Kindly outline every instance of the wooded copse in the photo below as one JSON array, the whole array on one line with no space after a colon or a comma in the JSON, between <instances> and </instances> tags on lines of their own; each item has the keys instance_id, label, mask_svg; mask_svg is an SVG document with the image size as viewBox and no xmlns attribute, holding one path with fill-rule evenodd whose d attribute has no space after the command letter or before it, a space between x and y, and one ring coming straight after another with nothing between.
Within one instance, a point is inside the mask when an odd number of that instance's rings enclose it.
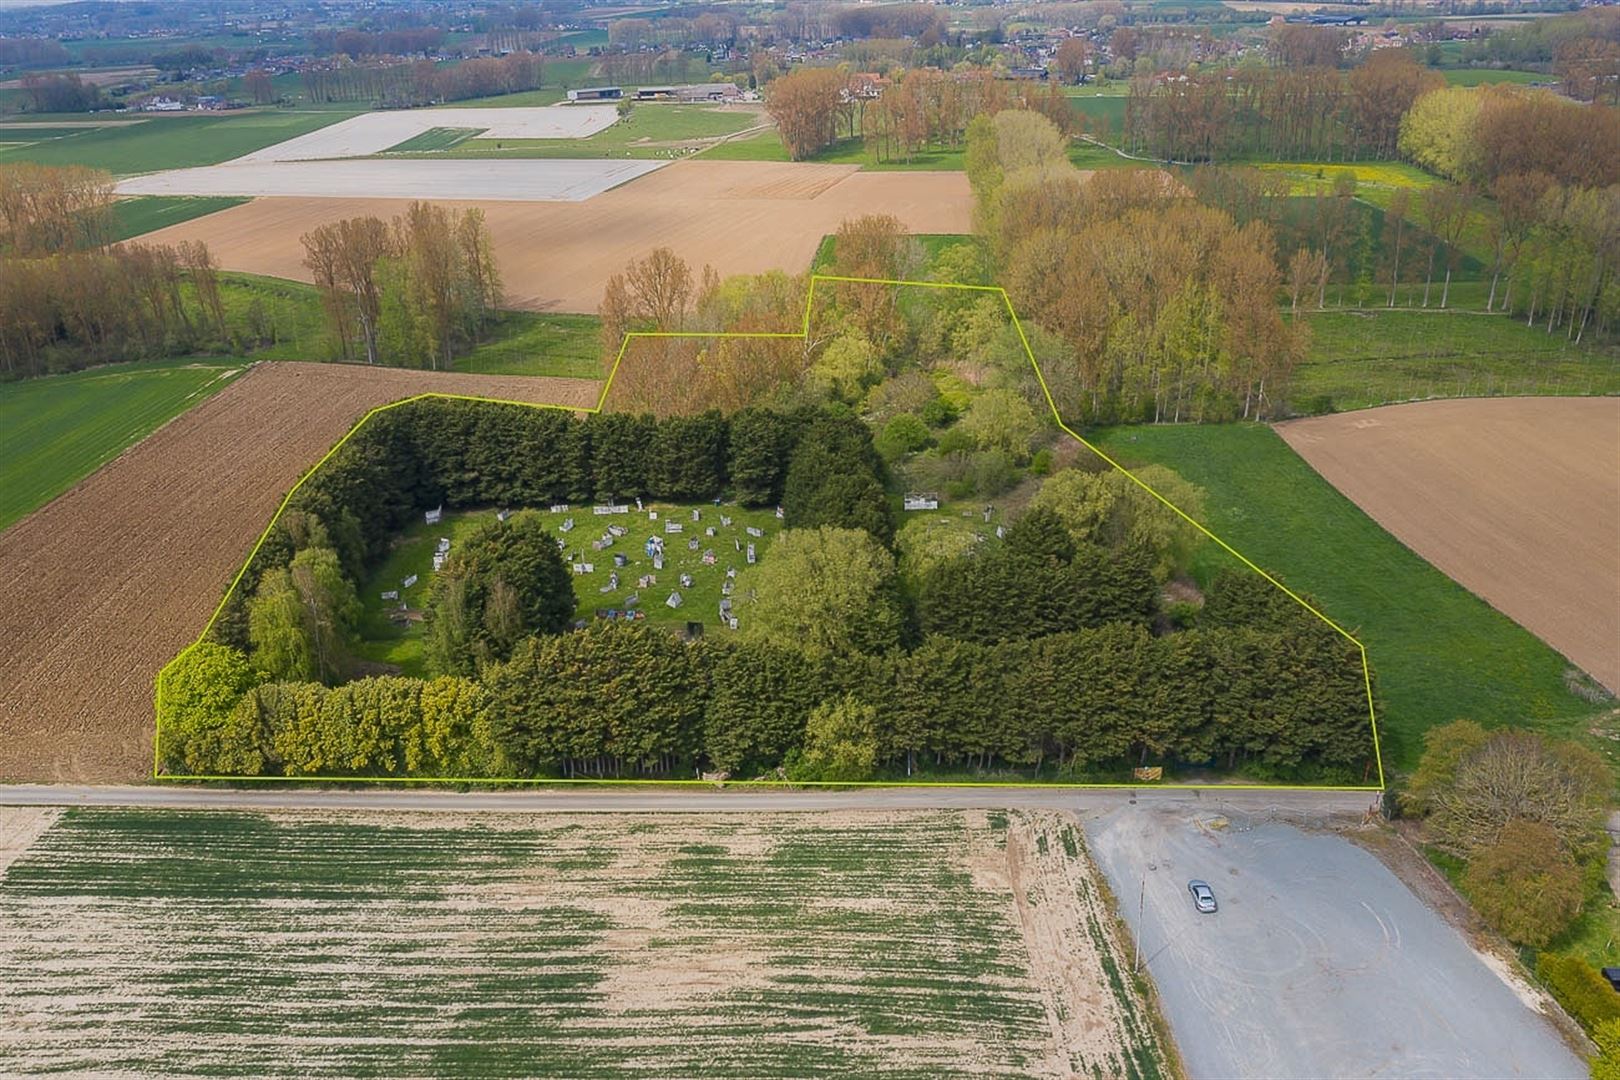
<instances>
[{"instance_id":1,"label":"wooded copse","mask_svg":"<svg viewBox=\"0 0 1620 1080\"><path fill-rule=\"evenodd\" d=\"M1271 228L1260 220L1238 224L1227 211L1197 203L1175 179L1148 171L1102 172L1087 178L1069 164L1057 129L1029 113L1007 112L975 120L968 133L968 177L976 195L976 217L1019 318L1060 338L1061 348L1041 357L1043 374L1063 416L1079 423L1267 418L1281 411L1290 374L1305 352L1304 328L1285 321L1275 302L1282 283Z\"/></svg>"},{"instance_id":2,"label":"wooded copse","mask_svg":"<svg viewBox=\"0 0 1620 1080\"><path fill-rule=\"evenodd\" d=\"M177 245L111 244L113 180L108 173L77 166L55 167L17 164L0 166L0 377L16 378L77 369L99 363L160 357L191 351L227 336L217 268L206 246L196 241Z\"/></svg>"},{"instance_id":3,"label":"wooded copse","mask_svg":"<svg viewBox=\"0 0 1620 1080\"><path fill-rule=\"evenodd\" d=\"M378 414L305 484L259 553L212 638L185 653L160 676L161 759L169 772L308 775L529 776L689 776L701 769L833 780L1001 768L1105 776L1149 760L1212 763L1261 775L1361 776L1372 760L1365 691L1355 645L1261 581L1220 580L1202 614L1166 619L1158 610L1156 561L1187 556L1099 475L1078 478L995 540L938 563L921 590L905 585L886 539L892 530L880 463L863 422L816 410L655 419L612 414L578 420L565 412L434 399ZM285 572L308 607L321 608L315 574L300 593L299 561L340 567L351 581L385 553L396 530L423 508L524 505L634 495L694 501L729 496L754 505L782 501L785 527L766 560L737 578L738 635L689 641L648 624L598 623L558 633L556 594L568 583L554 544L516 514L487 533L526 544L530 570L511 573L509 602L483 591L479 633L509 627L495 649L469 649L464 667L427 680L380 676L328 687L316 675L274 680L250 615ZM552 614L525 621L518 609L537 600ZM961 588L983 590L984 604L964 604ZM533 580L552 584L523 597Z\"/></svg>"},{"instance_id":4,"label":"wooded copse","mask_svg":"<svg viewBox=\"0 0 1620 1080\"><path fill-rule=\"evenodd\" d=\"M876 161L908 160L924 149L960 149L972 118L1014 108L1040 112L1066 132L1076 123L1076 116L1056 81L1038 89L1034 84L998 78L989 71L946 72L928 66L906 70L880 89L869 81L871 77L845 67L803 67L770 81L765 90L767 108L792 159L804 161L841 139L860 137Z\"/></svg>"},{"instance_id":5,"label":"wooded copse","mask_svg":"<svg viewBox=\"0 0 1620 1080\"><path fill-rule=\"evenodd\" d=\"M346 219L316 228L302 237L306 267L311 271L341 359L417 368L448 369L457 349L474 342L482 328L498 315L502 298L501 281L482 210L468 207L457 215L434 203L412 202L404 214L387 221L371 216Z\"/></svg>"},{"instance_id":6,"label":"wooded copse","mask_svg":"<svg viewBox=\"0 0 1620 1080\"><path fill-rule=\"evenodd\" d=\"M313 103L366 102L378 107L397 108L493 96L539 89L543 82L544 62L538 53L519 51L500 57L477 57L446 65L424 57L410 59L399 55L376 60L343 56L306 65L301 73L304 89Z\"/></svg>"}]
</instances>

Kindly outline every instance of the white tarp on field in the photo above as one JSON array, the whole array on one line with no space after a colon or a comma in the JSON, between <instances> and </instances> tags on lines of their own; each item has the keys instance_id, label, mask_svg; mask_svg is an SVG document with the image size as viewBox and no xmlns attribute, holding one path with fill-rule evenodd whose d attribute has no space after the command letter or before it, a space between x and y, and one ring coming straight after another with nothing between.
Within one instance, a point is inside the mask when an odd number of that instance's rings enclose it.
<instances>
[{"instance_id":1,"label":"white tarp on field","mask_svg":"<svg viewBox=\"0 0 1620 1080\"><path fill-rule=\"evenodd\" d=\"M591 136L612 125L617 119L616 107L610 106L557 106L522 108L455 108L400 110L365 113L240 157L231 163L303 161L371 155L384 151L434 128L474 129L482 131L481 139L577 139Z\"/></svg>"},{"instance_id":2,"label":"white tarp on field","mask_svg":"<svg viewBox=\"0 0 1620 1080\"><path fill-rule=\"evenodd\" d=\"M332 161L252 162L241 160L221 165L156 173L122 180L116 187L120 195L207 195L569 202L582 201L669 164L659 160L564 159L432 160L371 159Z\"/></svg>"}]
</instances>

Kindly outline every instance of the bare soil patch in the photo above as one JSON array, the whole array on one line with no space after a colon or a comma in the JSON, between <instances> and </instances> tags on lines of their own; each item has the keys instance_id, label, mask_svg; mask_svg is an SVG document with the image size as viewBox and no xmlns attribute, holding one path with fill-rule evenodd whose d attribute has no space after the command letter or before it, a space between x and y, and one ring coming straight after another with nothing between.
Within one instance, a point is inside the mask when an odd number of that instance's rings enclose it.
<instances>
[{"instance_id":1,"label":"bare soil patch","mask_svg":"<svg viewBox=\"0 0 1620 1080\"><path fill-rule=\"evenodd\" d=\"M580 407L594 403L599 386L584 380L479 376L332 365L259 364L232 385L139 443L60 498L0 534L0 708L0 779L56 782L132 781L150 775L152 745L152 682L158 670L197 635L286 490L370 408L429 390Z\"/></svg>"},{"instance_id":2,"label":"bare soil patch","mask_svg":"<svg viewBox=\"0 0 1620 1080\"><path fill-rule=\"evenodd\" d=\"M1280 424L1277 432L1319 473L1400 540L1444 572L1531 631L1614 692L1620 692L1620 398L1525 398L1440 401L1398 405Z\"/></svg>"},{"instance_id":3,"label":"bare soil patch","mask_svg":"<svg viewBox=\"0 0 1620 1080\"><path fill-rule=\"evenodd\" d=\"M971 230L971 193L963 172L863 172L855 166L758 162L707 162L700 159L678 162L582 202L564 203L497 201L452 204L482 206L491 230L510 305L523 310L596 312L608 277L657 246L669 247L696 268L709 264L723 275L781 270L796 273L806 270L823 236L833 232L845 218L868 214L893 214L915 233L959 233ZM204 240L227 269L309 281L300 236L318 225L361 214L392 217L403 209L399 200L362 198L264 198L149 234L150 243ZM540 166L547 162L517 162L521 166Z\"/></svg>"}]
</instances>

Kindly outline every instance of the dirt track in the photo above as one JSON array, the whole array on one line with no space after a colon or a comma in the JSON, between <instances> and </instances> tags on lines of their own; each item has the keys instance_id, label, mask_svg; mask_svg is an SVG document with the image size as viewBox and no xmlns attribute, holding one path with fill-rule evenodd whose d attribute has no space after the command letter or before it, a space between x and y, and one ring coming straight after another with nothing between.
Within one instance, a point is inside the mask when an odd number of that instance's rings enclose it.
<instances>
[{"instance_id":1,"label":"dirt track","mask_svg":"<svg viewBox=\"0 0 1620 1080\"><path fill-rule=\"evenodd\" d=\"M0 533L0 740L0 778L46 781L132 781L150 774L152 737L151 683L158 669L200 631L220 595L285 492L365 411L379 404L429 390L573 405L593 404L598 384L582 380L484 377L331 365L261 364L228 388L143 441L41 510Z\"/></svg>"},{"instance_id":2,"label":"dirt track","mask_svg":"<svg viewBox=\"0 0 1620 1080\"><path fill-rule=\"evenodd\" d=\"M1409 547L1551 645L1613 691L1620 692L1620 398L1529 398L1440 401L1392 406L1279 424L1281 436L1330 482Z\"/></svg>"},{"instance_id":3,"label":"dirt track","mask_svg":"<svg viewBox=\"0 0 1620 1080\"><path fill-rule=\"evenodd\" d=\"M698 269L708 263L723 275L779 269L797 273L808 267L819 242L846 218L866 214L893 214L915 233L963 233L971 229L971 193L963 172L864 172L855 166L688 160L674 164L588 200L576 203L480 202L487 216L510 305L521 309L595 312L608 277L656 246L668 246ZM308 281L300 236L319 224L363 214L391 217L403 211L402 201L386 199L265 198L155 232L144 238L154 244L203 239L224 268Z\"/></svg>"}]
</instances>

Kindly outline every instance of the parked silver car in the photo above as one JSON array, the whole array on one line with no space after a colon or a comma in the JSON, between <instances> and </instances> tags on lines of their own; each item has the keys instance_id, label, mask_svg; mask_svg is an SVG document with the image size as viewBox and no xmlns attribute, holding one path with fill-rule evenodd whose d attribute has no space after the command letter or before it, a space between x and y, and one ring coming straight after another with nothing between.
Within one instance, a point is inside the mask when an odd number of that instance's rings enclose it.
<instances>
[{"instance_id":1,"label":"parked silver car","mask_svg":"<svg viewBox=\"0 0 1620 1080\"><path fill-rule=\"evenodd\" d=\"M1214 893L1210 886L1204 881L1195 879L1188 882L1188 889L1192 896L1197 910L1202 913L1215 913L1218 907Z\"/></svg>"}]
</instances>

